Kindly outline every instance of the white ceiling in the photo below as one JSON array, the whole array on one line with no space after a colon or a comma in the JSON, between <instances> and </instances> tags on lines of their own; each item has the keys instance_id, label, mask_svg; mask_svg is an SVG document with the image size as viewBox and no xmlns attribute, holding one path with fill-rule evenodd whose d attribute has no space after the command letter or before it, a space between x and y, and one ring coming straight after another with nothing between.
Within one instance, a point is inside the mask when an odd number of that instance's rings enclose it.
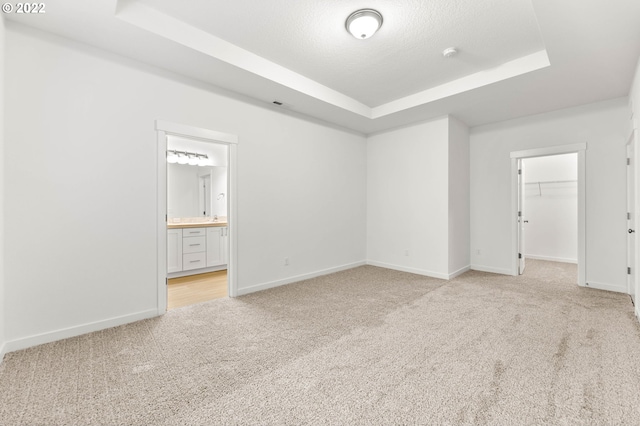
<instances>
[{"instance_id":1,"label":"white ceiling","mask_svg":"<svg viewBox=\"0 0 640 426\"><path fill-rule=\"evenodd\" d=\"M367 40L354 39L345 29L345 18L355 10L354 3L341 0L272 0L268 1L234 0L230 8L225 0L192 0L188 3L171 0L139 0L145 4L251 52L355 99L371 108L510 61L544 49L530 0L465 0L429 1L413 0L393 1L371 0L362 5L378 10L384 17L383 25L375 37ZM459 47L461 54L455 59L445 59L440 52L451 46Z\"/></svg>"},{"instance_id":2,"label":"white ceiling","mask_svg":"<svg viewBox=\"0 0 640 426\"><path fill-rule=\"evenodd\" d=\"M393 0L346 1L342 0L233 0L193 0L177 2L170 0L58 0L47 5L47 14L35 16L9 14L4 17L139 60L227 90L253 102L273 108L272 100L283 101L286 112L298 113L367 134L451 113L471 126L627 95L640 50L640 0ZM385 18L381 30L368 40L356 40L345 30L344 23L349 13L363 7L379 10ZM454 58L443 58L442 50L455 45L460 51Z\"/></svg>"}]
</instances>

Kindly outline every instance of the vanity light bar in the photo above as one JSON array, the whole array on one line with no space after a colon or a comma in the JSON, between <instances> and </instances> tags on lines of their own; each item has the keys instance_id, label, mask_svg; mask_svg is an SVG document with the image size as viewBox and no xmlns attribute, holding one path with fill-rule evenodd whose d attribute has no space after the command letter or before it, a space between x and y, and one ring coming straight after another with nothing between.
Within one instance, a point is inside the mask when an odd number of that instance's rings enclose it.
<instances>
[{"instance_id":1,"label":"vanity light bar","mask_svg":"<svg viewBox=\"0 0 640 426\"><path fill-rule=\"evenodd\" d=\"M208 165L208 161L209 157L205 154L200 154L200 153L184 151L172 150L167 150L167 162L172 163L186 164L203 166Z\"/></svg>"}]
</instances>

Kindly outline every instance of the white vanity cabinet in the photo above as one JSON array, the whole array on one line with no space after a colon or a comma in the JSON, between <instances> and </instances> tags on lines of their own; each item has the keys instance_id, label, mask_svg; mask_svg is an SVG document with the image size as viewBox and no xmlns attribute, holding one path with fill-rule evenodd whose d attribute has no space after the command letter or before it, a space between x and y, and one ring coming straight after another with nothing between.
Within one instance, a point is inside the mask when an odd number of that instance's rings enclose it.
<instances>
[{"instance_id":1,"label":"white vanity cabinet","mask_svg":"<svg viewBox=\"0 0 640 426\"><path fill-rule=\"evenodd\" d=\"M167 270L169 273L183 271L183 244L182 229L167 229Z\"/></svg>"},{"instance_id":2,"label":"white vanity cabinet","mask_svg":"<svg viewBox=\"0 0 640 426\"><path fill-rule=\"evenodd\" d=\"M224 269L228 262L228 226L205 226L199 227L171 228L167 230L167 271L171 277L183 276Z\"/></svg>"},{"instance_id":3,"label":"white vanity cabinet","mask_svg":"<svg viewBox=\"0 0 640 426\"><path fill-rule=\"evenodd\" d=\"M206 266L209 267L224 265L228 263L227 243L228 239L228 227L211 227L206 229L206 239L207 253Z\"/></svg>"},{"instance_id":4,"label":"white vanity cabinet","mask_svg":"<svg viewBox=\"0 0 640 426\"><path fill-rule=\"evenodd\" d=\"M183 256L183 271L198 269L206 267L207 248L206 245L206 233L205 228L187 228L183 230L182 250Z\"/></svg>"}]
</instances>

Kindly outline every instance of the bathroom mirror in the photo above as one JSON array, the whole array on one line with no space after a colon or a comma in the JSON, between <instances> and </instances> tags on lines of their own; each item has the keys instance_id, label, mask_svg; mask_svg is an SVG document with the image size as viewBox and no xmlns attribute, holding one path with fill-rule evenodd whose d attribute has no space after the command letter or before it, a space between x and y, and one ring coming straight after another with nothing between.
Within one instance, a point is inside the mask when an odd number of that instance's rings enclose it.
<instances>
[{"instance_id":1,"label":"bathroom mirror","mask_svg":"<svg viewBox=\"0 0 640 426\"><path fill-rule=\"evenodd\" d=\"M198 166L185 164L169 163L167 167L167 211L169 219L180 218L188 218L222 216L226 216L227 168L216 166Z\"/></svg>"}]
</instances>

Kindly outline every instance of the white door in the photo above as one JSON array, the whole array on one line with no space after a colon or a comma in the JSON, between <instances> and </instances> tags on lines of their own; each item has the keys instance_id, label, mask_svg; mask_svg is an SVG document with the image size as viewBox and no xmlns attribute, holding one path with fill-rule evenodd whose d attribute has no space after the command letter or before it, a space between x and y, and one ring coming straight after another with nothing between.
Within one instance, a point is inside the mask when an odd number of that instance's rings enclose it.
<instances>
[{"instance_id":1,"label":"white door","mask_svg":"<svg viewBox=\"0 0 640 426\"><path fill-rule=\"evenodd\" d=\"M636 231L635 217L636 213L635 204L636 193L635 182L635 138L635 130L627 147L628 151L627 184L627 197L628 213L627 217L628 223L627 233L628 247L628 291L635 305L636 298L636 289L635 280L637 272L636 257Z\"/></svg>"},{"instance_id":2,"label":"white door","mask_svg":"<svg viewBox=\"0 0 640 426\"><path fill-rule=\"evenodd\" d=\"M521 276L525 269L525 258L524 254L525 242L525 229L524 227L525 223L524 219L525 209L525 178L524 163L523 159L517 159L518 177L518 216L517 220L518 224L518 256L519 260L518 265L518 272Z\"/></svg>"}]
</instances>

